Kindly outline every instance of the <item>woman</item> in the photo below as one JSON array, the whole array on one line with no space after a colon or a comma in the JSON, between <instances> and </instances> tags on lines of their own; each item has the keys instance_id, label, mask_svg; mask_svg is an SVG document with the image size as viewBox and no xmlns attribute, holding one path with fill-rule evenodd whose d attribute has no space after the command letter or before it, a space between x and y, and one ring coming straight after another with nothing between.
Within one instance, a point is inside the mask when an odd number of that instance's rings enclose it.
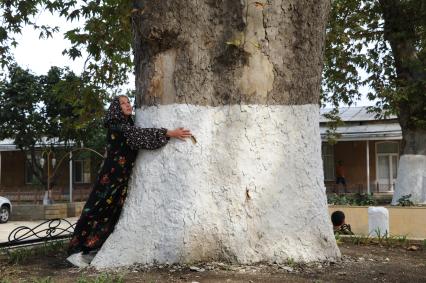
<instances>
[{"instance_id":1,"label":"woman","mask_svg":"<svg viewBox=\"0 0 426 283\"><path fill-rule=\"evenodd\" d=\"M183 128L172 130L152 128L140 128L135 126L132 117L132 107L127 96L118 96L113 99L104 120L104 126L108 129L107 136L107 150L105 159L92 191L84 207L81 215L75 227L73 236L70 242L68 251L70 255L66 260L79 267L87 266L112 232L119 218L127 193L128 182L138 149L145 149L152 150L157 149L167 144L169 138L185 139L191 136L191 132Z\"/></svg>"}]
</instances>

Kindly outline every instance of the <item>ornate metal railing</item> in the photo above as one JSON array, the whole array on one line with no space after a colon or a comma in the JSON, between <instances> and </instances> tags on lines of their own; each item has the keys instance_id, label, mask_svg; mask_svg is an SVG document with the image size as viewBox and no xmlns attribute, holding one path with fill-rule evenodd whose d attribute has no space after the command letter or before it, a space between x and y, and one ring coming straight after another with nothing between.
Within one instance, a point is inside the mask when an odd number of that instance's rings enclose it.
<instances>
[{"instance_id":1,"label":"ornate metal railing","mask_svg":"<svg viewBox=\"0 0 426 283\"><path fill-rule=\"evenodd\" d=\"M25 226L20 226L11 231L8 237L8 241L6 242L0 243L0 248L9 248L19 246L29 245L41 243L49 241L70 238L74 230L76 223L72 223L65 219L51 219L43 222L32 228Z\"/></svg>"}]
</instances>

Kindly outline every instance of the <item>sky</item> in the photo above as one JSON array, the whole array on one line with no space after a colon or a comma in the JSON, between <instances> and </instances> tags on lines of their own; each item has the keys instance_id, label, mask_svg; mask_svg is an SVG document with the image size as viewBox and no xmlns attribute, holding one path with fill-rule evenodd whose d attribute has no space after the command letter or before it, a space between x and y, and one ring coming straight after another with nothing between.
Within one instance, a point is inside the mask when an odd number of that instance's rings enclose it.
<instances>
[{"instance_id":1,"label":"sky","mask_svg":"<svg viewBox=\"0 0 426 283\"><path fill-rule=\"evenodd\" d=\"M74 22L72 23L68 22L63 18L53 15L48 12L41 12L35 19L38 25L42 25L59 26L59 32L54 33L52 38L44 39L39 39L39 32L35 31L32 27L24 27L22 33L16 37L18 43L17 47L13 50L14 58L21 67L27 68L37 75L46 74L52 66L64 67L68 67L77 74L80 74L83 70L86 57L84 53L82 57L75 60L70 59L67 55L61 55L64 49L71 47L70 42L64 38L63 34L67 31L75 28L83 24ZM123 87L123 89L134 89L134 77L133 73L129 73L129 84Z\"/></svg>"},{"instance_id":2,"label":"sky","mask_svg":"<svg viewBox=\"0 0 426 283\"><path fill-rule=\"evenodd\" d=\"M59 27L59 32L53 34L53 38L45 39L39 39L39 32L34 31L31 27L25 27L21 35L17 36L18 45L14 50L14 55L17 62L21 67L27 68L37 75L46 74L51 66L63 67L67 66L77 74L82 72L84 65L84 57L74 60L69 59L66 55L62 55L63 50L71 46L70 42L63 38L63 33L68 30L76 27L76 23L69 23L64 19L46 12L41 12L36 18L37 24L55 25ZM365 106L374 105L374 102L370 101L363 95L360 101L356 102L354 106ZM129 72L129 84L123 87L125 89L134 89L134 75ZM360 91L363 93L367 93L369 89L365 88ZM330 105L325 106L330 108ZM341 105L343 108L345 105Z\"/></svg>"},{"instance_id":3,"label":"sky","mask_svg":"<svg viewBox=\"0 0 426 283\"><path fill-rule=\"evenodd\" d=\"M21 67L25 67L29 69L33 72L39 75L47 73L51 66L56 66L60 67L69 66L74 72L79 73L83 70L84 58L73 61L66 56L62 55L62 51L66 48L71 46L69 42L63 38L63 33L68 30L75 27L76 24L68 23L62 18L54 16L48 13L44 13L35 18L38 25L46 24L47 25L56 25L60 27L60 31L53 34L53 38L45 39L39 39L39 32L35 31L30 27L24 27L22 34L17 36L18 45L14 50L14 55L17 62Z\"/></svg>"}]
</instances>

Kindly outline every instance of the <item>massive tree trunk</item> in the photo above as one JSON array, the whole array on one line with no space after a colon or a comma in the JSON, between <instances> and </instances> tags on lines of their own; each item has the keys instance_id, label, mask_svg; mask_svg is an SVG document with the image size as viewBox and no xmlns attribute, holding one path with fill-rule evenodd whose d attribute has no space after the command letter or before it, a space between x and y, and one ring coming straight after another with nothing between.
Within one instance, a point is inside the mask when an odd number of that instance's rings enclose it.
<instances>
[{"instance_id":1,"label":"massive tree trunk","mask_svg":"<svg viewBox=\"0 0 426 283\"><path fill-rule=\"evenodd\" d=\"M426 106L425 85L426 77L425 64L419 55L417 46L419 39L416 29L416 22L419 23L421 19L417 18L423 16L410 1L390 0L380 0L380 4L385 22L385 38L390 44L395 62L397 78L397 92L393 99L397 105L402 133L403 139L395 191L393 197L392 204L396 204L401 197L407 195L411 195L411 202L426 204Z\"/></svg>"},{"instance_id":2,"label":"massive tree trunk","mask_svg":"<svg viewBox=\"0 0 426 283\"><path fill-rule=\"evenodd\" d=\"M140 152L133 174L131 189L118 225L93 262L97 268L133 264L169 263L219 260L243 263L265 262L310 261L333 259L340 256L333 234L327 210L320 149L319 118L319 96L325 27L330 1L273 0L262 2L232 0L139 1L135 5L141 10L133 17L137 103L137 125L174 128L181 125L190 128L199 142L195 144L173 140L164 148L151 152Z\"/></svg>"}]
</instances>

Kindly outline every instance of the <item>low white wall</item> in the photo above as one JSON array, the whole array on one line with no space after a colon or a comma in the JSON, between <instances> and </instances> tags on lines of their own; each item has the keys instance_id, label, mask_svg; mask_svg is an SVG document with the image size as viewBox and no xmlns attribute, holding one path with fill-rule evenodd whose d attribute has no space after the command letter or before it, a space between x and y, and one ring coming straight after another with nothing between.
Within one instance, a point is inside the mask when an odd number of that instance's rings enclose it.
<instances>
[{"instance_id":1,"label":"low white wall","mask_svg":"<svg viewBox=\"0 0 426 283\"><path fill-rule=\"evenodd\" d=\"M426 239L426 207L409 207L387 206L389 213L389 230L391 236L405 236L411 239ZM328 207L330 216L334 211L339 210L344 211L346 218L346 223L350 224L353 232L358 235L369 235L368 211L368 207L364 206L336 206L332 205Z\"/></svg>"}]
</instances>

